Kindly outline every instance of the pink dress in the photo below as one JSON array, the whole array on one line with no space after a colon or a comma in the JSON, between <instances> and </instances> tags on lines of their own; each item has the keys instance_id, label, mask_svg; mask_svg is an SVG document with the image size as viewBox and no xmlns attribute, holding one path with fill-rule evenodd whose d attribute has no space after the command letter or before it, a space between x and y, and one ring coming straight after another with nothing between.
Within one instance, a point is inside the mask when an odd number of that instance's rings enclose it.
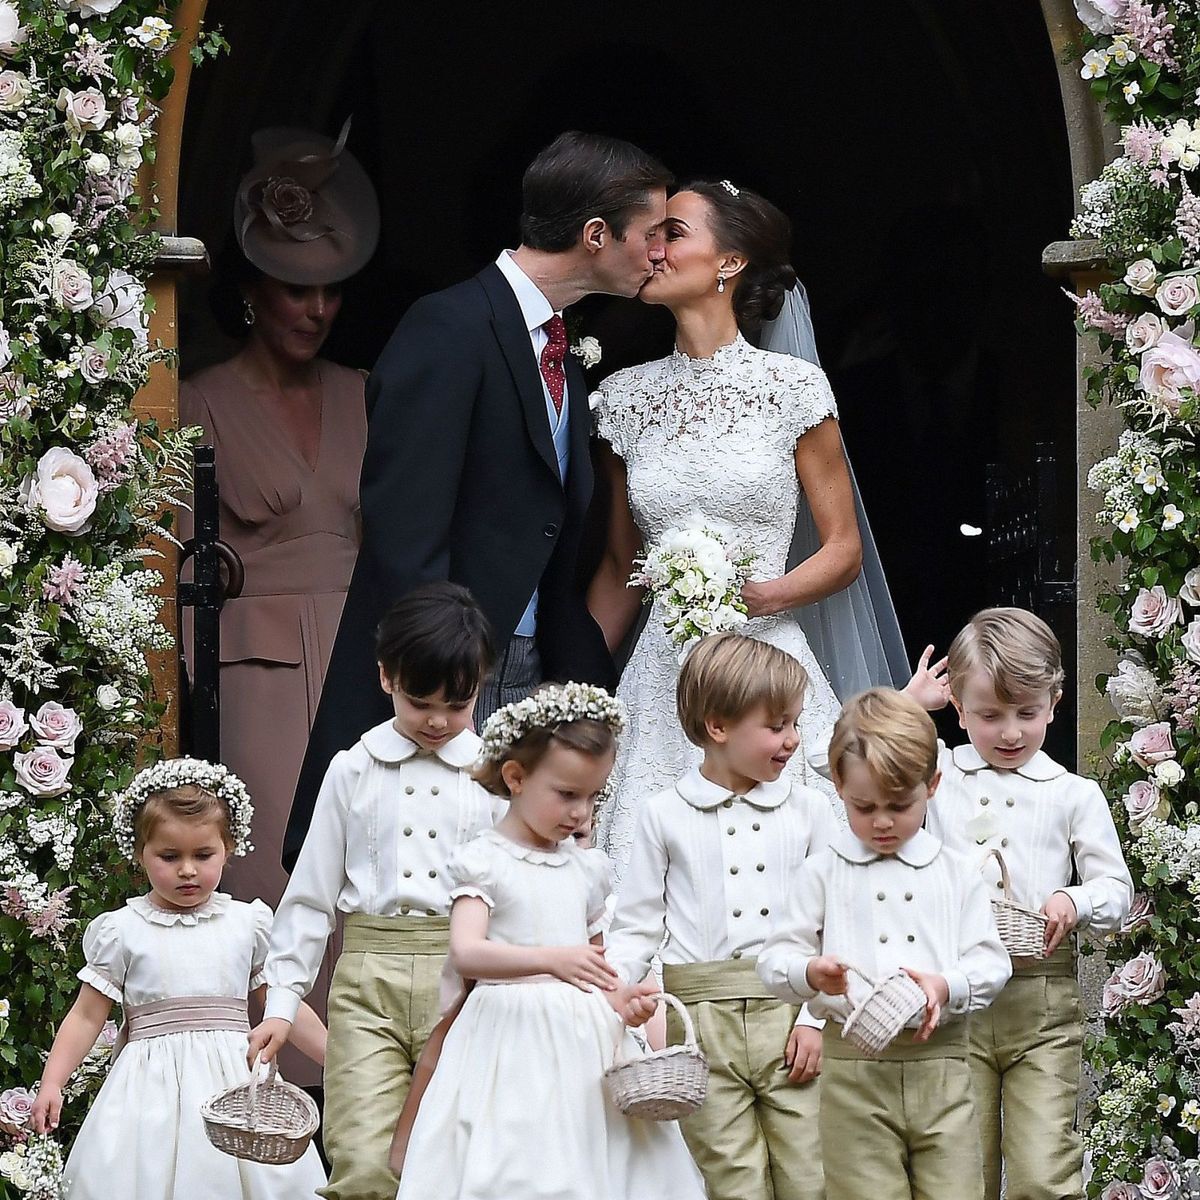
<instances>
[{"instance_id":1,"label":"pink dress","mask_svg":"<svg viewBox=\"0 0 1200 1200\"><path fill-rule=\"evenodd\" d=\"M221 744L223 761L245 781L255 805L252 854L229 861L222 885L239 900L262 899L274 909L288 880L280 861L284 834L296 784L357 553L359 541L358 481L366 439L364 380L360 372L317 359L322 387L322 417L316 468L311 467L293 441L277 427L229 362L199 372L180 387L181 424L203 426L206 443L215 446L222 538L240 555L246 571L243 593L224 607L221 622ZM297 1053L284 1062L284 1071L297 1083L317 1083L316 1069ZM322 1012L329 979L324 971L310 1000Z\"/></svg>"}]
</instances>

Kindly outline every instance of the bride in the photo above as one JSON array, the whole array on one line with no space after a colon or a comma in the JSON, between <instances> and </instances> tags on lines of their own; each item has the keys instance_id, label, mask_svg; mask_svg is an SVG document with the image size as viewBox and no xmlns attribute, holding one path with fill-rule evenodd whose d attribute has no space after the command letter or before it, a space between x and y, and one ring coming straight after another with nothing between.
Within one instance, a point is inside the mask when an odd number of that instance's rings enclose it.
<instances>
[{"instance_id":1,"label":"bride","mask_svg":"<svg viewBox=\"0 0 1200 1200\"><path fill-rule=\"evenodd\" d=\"M816 641L843 697L868 685L907 678L903 650L877 562L873 563L882 634L861 594L849 602L845 589L859 579L864 557L856 492L842 445L834 398L822 369L804 358L805 330L791 336L788 355L757 348L745 340L782 312L794 329L807 325L802 290L789 263L791 230L787 217L762 197L725 181L693 183L670 199L664 228L665 258L639 294L643 301L668 307L677 321L676 350L670 357L613 373L591 398L613 495L607 547L589 593L589 604L612 650L622 642L637 618L641 595L627 586L635 557L672 527L692 522L697 514L756 556L742 594L750 618L741 631L792 653L810 674L801 721L802 742L786 773L830 793L830 785L806 766L804 750L837 716L840 701L809 640ZM655 601L617 689L631 716L612 776L614 796L601 815L599 839L620 879L629 856L640 800L669 786L700 759L678 726L675 699L678 659ZM812 607L833 596L845 602L835 613ZM777 321L765 341L775 345L780 332Z\"/></svg>"}]
</instances>

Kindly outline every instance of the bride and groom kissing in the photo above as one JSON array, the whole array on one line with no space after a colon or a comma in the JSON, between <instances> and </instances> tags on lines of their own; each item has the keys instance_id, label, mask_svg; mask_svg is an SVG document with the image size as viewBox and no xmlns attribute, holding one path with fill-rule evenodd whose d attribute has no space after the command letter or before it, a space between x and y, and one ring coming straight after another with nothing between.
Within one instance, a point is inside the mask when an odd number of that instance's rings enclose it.
<instances>
[{"instance_id":1,"label":"bride and groom kissing","mask_svg":"<svg viewBox=\"0 0 1200 1200\"><path fill-rule=\"evenodd\" d=\"M801 658L813 678L806 705L820 723L837 710L834 694L802 631L786 614L841 591L859 576L862 555L853 488L825 375L811 361L755 349L743 339L803 294L788 263L791 230L785 217L765 200L728 182L690 184L667 199L673 178L654 158L626 141L569 131L539 153L522 178L521 243L469 280L417 301L402 319L372 372L367 389L369 431L360 489L363 536L293 806L284 855L289 864L300 848L322 777L333 755L390 714L375 680L374 630L389 604L419 584L445 578L469 588L487 614L496 639L498 665L479 697L475 723L545 680L578 680L614 687L613 654L636 618L639 599L626 585L634 554L693 509L731 522L756 553L755 579L744 592L754 632ZM593 490L592 419L582 366L570 347L561 311L593 292L663 303L677 317L677 351L669 358L608 377L594 401L601 445L597 460L612 482L606 553L593 581L580 577L581 539ZM625 672L632 725L618 770L640 793L659 777L669 782L687 769L688 748L673 726L675 654L651 619ZM787 571L799 493L806 495L816 536L803 563Z\"/></svg>"}]
</instances>

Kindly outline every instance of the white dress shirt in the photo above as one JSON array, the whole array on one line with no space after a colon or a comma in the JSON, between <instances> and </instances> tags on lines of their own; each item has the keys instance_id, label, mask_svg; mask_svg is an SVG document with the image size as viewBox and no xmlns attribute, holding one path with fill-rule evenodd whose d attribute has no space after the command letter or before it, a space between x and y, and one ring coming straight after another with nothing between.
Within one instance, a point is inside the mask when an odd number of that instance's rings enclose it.
<instances>
[{"instance_id":1,"label":"white dress shirt","mask_svg":"<svg viewBox=\"0 0 1200 1200\"><path fill-rule=\"evenodd\" d=\"M853 971L849 977L850 995L830 996L815 992L805 975L811 959L830 954L878 980L904 967L943 975L950 991L945 1015L958 1015L982 1009L995 999L1011 975L1011 962L999 938L984 882L975 865L922 829L892 855L880 856L847 830L838 832L831 847L809 859L792 881L788 907L758 957L758 971L769 991L792 1002L808 1002L813 1017L829 1017L843 1024L868 987Z\"/></svg>"},{"instance_id":2,"label":"white dress shirt","mask_svg":"<svg viewBox=\"0 0 1200 1200\"><path fill-rule=\"evenodd\" d=\"M808 856L828 846L835 827L829 802L822 794L784 779L758 785L742 797L706 779L698 768L642 804L631 856L618 894L616 911L606 940L607 958L626 981L642 980L659 948L664 965L719 962L757 956L767 938L774 918L784 906L794 876Z\"/></svg>"},{"instance_id":3,"label":"white dress shirt","mask_svg":"<svg viewBox=\"0 0 1200 1200\"><path fill-rule=\"evenodd\" d=\"M1014 899L1028 907L1039 910L1056 890L1072 898L1082 928L1101 934L1118 931L1128 914L1134 888L1108 804L1098 784L1071 773L1040 750L1027 765L1011 771L990 766L969 742L952 750L943 747L938 758L942 779L930 804L927 826L930 832L983 867L990 894L1002 895L999 866L988 850L1000 850L1011 877Z\"/></svg>"},{"instance_id":4,"label":"white dress shirt","mask_svg":"<svg viewBox=\"0 0 1200 1200\"><path fill-rule=\"evenodd\" d=\"M470 778L467 770L477 759L481 743L473 732L464 730L430 755L386 722L369 730L353 748L336 754L323 780L307 835L277 912L264 972L269 986L264 1016L294 1020L300 1001L312 988L338 911L379 916L447 916L454 882L447 865L453 849L491 826L503 803Z\"/></svg>"}]
</instances>

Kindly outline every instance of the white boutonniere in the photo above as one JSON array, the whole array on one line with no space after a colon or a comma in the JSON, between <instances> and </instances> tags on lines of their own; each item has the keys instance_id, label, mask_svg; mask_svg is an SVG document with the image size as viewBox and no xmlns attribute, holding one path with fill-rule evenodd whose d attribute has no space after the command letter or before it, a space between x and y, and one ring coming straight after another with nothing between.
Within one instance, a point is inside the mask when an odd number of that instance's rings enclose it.
<instances>
[{"instance_id":1,"label":"white boutonniere","mask_svg":"<svg viewBox=\"0 0 1200 1200\"><path fill-rule=\"evenodd\" d=\"M581 338L571 346L571 353L577 356L585 369L598 365L602 357L602 349L598 340L594 337L589 336Z\"/></svg>"}]
</instances>

